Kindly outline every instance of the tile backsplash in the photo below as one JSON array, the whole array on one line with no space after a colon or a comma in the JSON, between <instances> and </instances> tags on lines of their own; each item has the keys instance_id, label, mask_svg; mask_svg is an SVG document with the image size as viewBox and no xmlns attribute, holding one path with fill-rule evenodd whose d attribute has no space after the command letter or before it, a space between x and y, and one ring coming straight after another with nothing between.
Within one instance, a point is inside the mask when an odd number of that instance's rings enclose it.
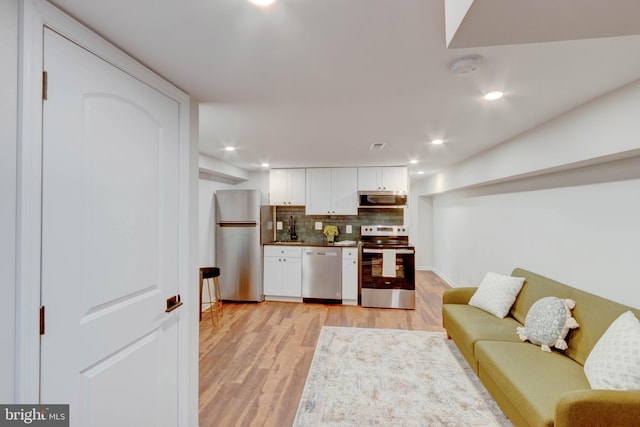
<instances>
[{"instance_id":1,"label":"tile backsplash","mask_svg":"<svg viewBox=\"0 0 640 427\"><path fill-rule=\"evenodd\" d=\"M359 209L358 215L351 216L339 215L305 215L305 206L277 206L276 211L276 221L283 222L283 229L277 231L276 240L289 240L288 227L290 216L295 222L295 227L298 240L312 244L326 243L326 238L321 230L314 230L315 222L321 221L323 225L337 225L339 233L335 241L351 240L360 241L360 226L365 225L404 225L404 209L379 209L375 208L369 209ZM346 225L352 225L352 233L346 233Z\"/></svg>"}]
</instances>

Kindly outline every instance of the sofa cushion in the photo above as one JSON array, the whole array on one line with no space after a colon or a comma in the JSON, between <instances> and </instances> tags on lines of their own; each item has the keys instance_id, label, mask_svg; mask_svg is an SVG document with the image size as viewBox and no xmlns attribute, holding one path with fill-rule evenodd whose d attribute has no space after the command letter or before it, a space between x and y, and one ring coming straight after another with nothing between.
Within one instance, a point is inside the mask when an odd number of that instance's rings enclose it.
<instances>
[{"instance_id":1,"label":"sofa cushion","mask_svg":"<svg viewBox=\"0 0 640 427\"><path fill-rule=\"evenodd\" d=\"M468 305L456 304L445 304L443 307L443 322L448 334L452 337L458 346L472 368L477 372L477 367L474 354L474 344L479 340L500 340L518 342L518 338L515 332L517 327L522 326L513 319L509 317L500 319L480 309Z\"/></svg>"},{"instance_id":2,"label":"sofa cushion","mask_svg":"<svg viewBox=\"0 0 640 427\"><path fill-rule=\"evenodd\" d=\"M626 311L631 311L640 319L640 309L632 308L569 286L521 268L513 269L512 276L525 277L525 282L511 310L511 314L518 322L523 323L531 306L542 297L553 296L564 299L568 298L574 300L576 304L573 315L580 327L569 332L567 340L571 344L564 354L583 365L596 342L612 322L621 314Z\"/></svg>"},{"instance_id":3,"label":"sofa cushion","mask_svg":"<svg viewBox=\"0 0 640 427\"><path fill-rule=\"evenodd\" d=\"M634 313L637 318L640 318L640 310L632 308L580 290L574 289L569 297L576 302L576 306L573 312L573 316L581 327L570 331L568 340L570 344L565 354L583 365L596 343L609 327L620 315L626 311L630 311Z\"/></svg>"},{"instance_id":4,"label":"sofa cushion","mask_svg":"<svg viewBox=\"0 0 640 427\"><path fill-rule=\"evenodd\" d=\"M469 305L482 309L500 318L504 318L509 312L524 282L524 278L502 275L497 273L487 272L477 290L471 298Z\"/></svg>"},{"instance_id":5,"label":"sofa cushion","mask_svg":"<svg viewBox=\"0 0 640 427\"><path fill-rule=\"evenodd\" d=\"M562 394L569 391L586 389L590 388L581 365L558 352L543 353L536 347L528 344L500 341L478 341L475 346L475 352L479 367L479 377L487 387L496 387L490 391L499 405L510 406L517 409L523 419L527 420L530 425L553 425L556 404Z\"/></svg>"},{"instance_id":6,"label":"sofa cushion","mask_svg":"<svg viewBox=\"0 0 640 427\"><path fill-rule=\"evenodd\" d=\"M640 390L640 323L631 311L627 311L614 321L598 341L585 362L584 371L592 388L597 389L624 390Z\"/></svg>"},{"instance_id":7,"label":"sofa cushion","mask_svg":"<svg viewBox=\"0 0 640 427\"><path fill-rule=\"evenodd\" d=\"M556 281L520 268L513 269L512 276L525 277L525 282L511 310L511 315L519 322L524 324L526 316L533 304L543 297L554 296L563 299L570 298L573 288Z\"/></svg>"},{"instance_id":8,"label":"sofa cushion","mask_svg":"<svg viewBox=\"0 0 640 427\"><path fill-rule=\"evenodd\" d=\"M554 297L544 297L532 305L525 319L524 327L519 327L517 332L521 340L527 340L534 344L541 345L542 350L549 352L551 346L561 350L567 349L567 344L565 338L570 329L578 328L578 325L571 315L571 310L575 305L575 301L568 299L562 299Z\"/></svg>"}]
</instances>

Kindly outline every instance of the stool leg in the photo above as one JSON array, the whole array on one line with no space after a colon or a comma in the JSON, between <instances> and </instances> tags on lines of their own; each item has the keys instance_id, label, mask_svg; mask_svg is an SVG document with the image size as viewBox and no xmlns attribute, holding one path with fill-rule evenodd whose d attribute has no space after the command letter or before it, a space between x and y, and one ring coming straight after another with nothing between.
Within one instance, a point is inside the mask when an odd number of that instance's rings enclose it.
<instances>
[{"instance_id":1,"label":"stool leg","mask_svg":"<svg viewBox=\"0 0 640 427\"><path fill-rule=\"evenodd\" d=\"M223 304L221 294L220 286L219 282L218 277L214 277L214 287L215 295L218 311L221 317L222 315L223 317Z\"/></svg>"},{"instance_id":2,"label":"stool leg","mask_svg":"<svg viewBox=\"0 0 640 427\"><path fill-rule=\"evenodd\" d=\"M212 298L210 280L208 277L207 281L207 285L209 298L209 310L211 315L211 319L213 326L217 325L217 311L216 313L216 317L214 322L214 308L215 310L214 304Z\"/></svg>"},{"instance_id":3,"label":"stool leg","mask_svg":"<svg viewBox=\"0 0 640 427\"><path fill-rule=\"evenodd\" d=\"M202 299L203 293L203 279L202 272L200 272L199 279L199 321L203 320L202 319L202 307L203 303Z\"/></svg>"}]
</instances>

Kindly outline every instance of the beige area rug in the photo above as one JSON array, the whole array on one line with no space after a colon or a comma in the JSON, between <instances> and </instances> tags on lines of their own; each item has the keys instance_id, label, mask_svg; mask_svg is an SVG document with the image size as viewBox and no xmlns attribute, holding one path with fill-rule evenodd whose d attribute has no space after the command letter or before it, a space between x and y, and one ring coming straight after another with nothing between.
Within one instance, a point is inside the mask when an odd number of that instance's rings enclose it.
<instances>
[{"instance_id":1,"label":"beige area rug","mask_svg":"<svg viewBox=\"0 0 640 427\"><path fill-rule=\"evenodd\" d=\"M297 427L339 426L512 426L453 344L443 333L384 329L323 327L316 348L294 422Z\"/></svg>"}]
</instances>

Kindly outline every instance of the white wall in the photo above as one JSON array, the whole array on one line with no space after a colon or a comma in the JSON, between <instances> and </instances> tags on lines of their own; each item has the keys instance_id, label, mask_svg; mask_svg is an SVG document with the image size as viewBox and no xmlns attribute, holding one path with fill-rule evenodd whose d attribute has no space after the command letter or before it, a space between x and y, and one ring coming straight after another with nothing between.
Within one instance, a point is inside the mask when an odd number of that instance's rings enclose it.
<instances>
[{"instance_id":1,"label":"white wall","mask_svg":"<svg viewBox=\"0 0 640 427\"><path fill-rule=\"evenodd\" d=\"M638 120L638 105L640 105L640 80L604 95L497 146L448 169L417 182L412 182L411 189L416 195L431 195L464 188L555 171L622 157L640 154L640 120Z\"/></svg>"},{"instance_id":2,"label":"white wall","mask_svg":"<svg viewBox=\"0 0 640 427\"><path fill-rule=\"evenodd\" d=\"M17 110L17 89L18 5L17 0L5 0L0 3L0 64L0 135L0 198L2 202L0 206L0 281L2 293L2 303L0 307L0 362L0 403L14 403L14 389L15 309L15 232L16 190Z\"/></svg>"},{"instance_id":3,"label":"white wall","mask_svg":"<svg viewBox=\"0 0 640 427\"><path fill-rule=\"evenodd\" d=\"M429 270L433 269L433 237L432 198L415 195L411 192L408 204L408 208L405 212L405 224L409 224L410 236L410 242L416 247L415 260L416 269L421 270Z\"/></svg>"},{"instance_id":4,"label":"white wall","mask_svg":"<svg viewBox=\"0 0 640 427\"><path fill-rule=\"evenodd\" d=\"M585 168L438 196L433 201L435 264L444 277L459 286L478 284L488 270L509 274L514 267L522 267L567 284L634 307L640 307L640 289L636 267L640 257L640 157Z\"/></svg>"},{"instance_id":5,"label":"white wall","mask_svg":"<svg viewBox=\"0 0 640 427\"><path fill-rule=\"evenodd\" d=\"M640 308L640 288L637 284L635 266L640 257L640 122L636 117L640 99L640 80L594 100L473 158L413 185L414 197L431 195L433 211L420 213L420 222L433 221L433 264L437 272L455 285L478 284L487 270L508 273L515 267L523 267L584 290Z\"/></svg>"},{"instance_id":6,"label":"white wall","mask_svg":"<svg viewBox=\"0 0 640 427\"><path fill-rule=\"evenodd\" d=\"M263 204L268 204L269 184L269 171L263 172L250 172L248 180L235 185L211 180L202 177L199 181L199 266L204 267L215 266L215 222L214 195L217 190L224 189L257 189L262 191Z\"/></svg>"}]
</instances>

